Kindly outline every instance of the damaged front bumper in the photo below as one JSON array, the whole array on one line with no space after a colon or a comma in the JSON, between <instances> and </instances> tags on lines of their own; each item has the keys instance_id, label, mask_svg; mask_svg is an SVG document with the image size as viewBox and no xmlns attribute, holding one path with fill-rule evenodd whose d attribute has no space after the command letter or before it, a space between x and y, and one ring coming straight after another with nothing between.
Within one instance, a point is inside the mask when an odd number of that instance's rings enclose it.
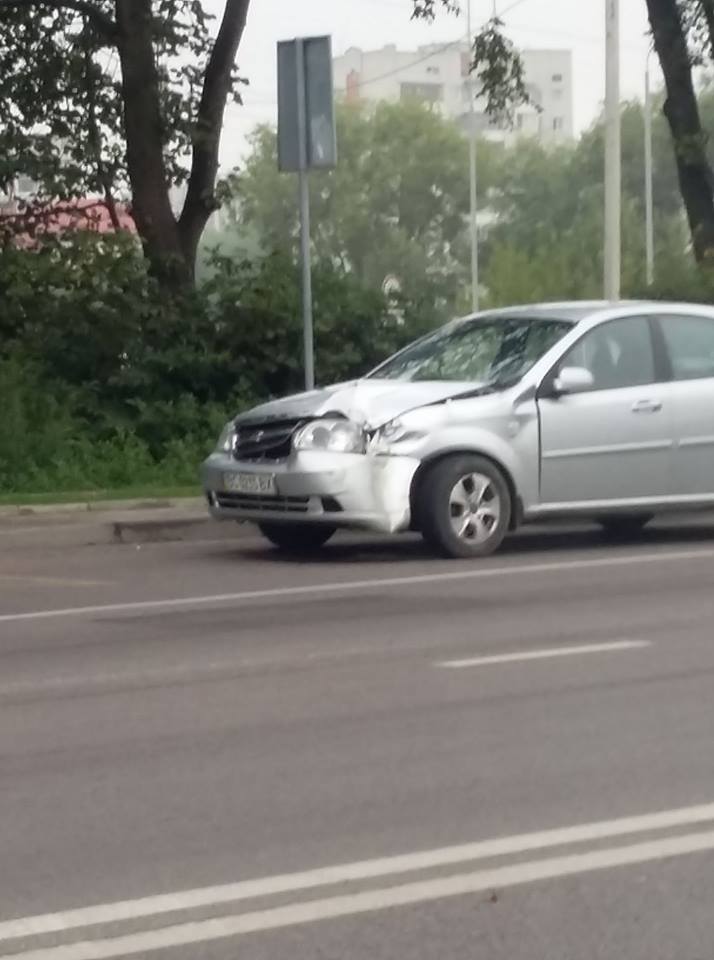
<instances>
[{"instance_id":1,"label":"damaged front bumper","mask_svg":"<svg viewBox=\"0 0 714 960\"><path fill-rule=\"evenodd\" d=\"M413 478L420 461L409 457L337 453L317 451L298 451L282 462L239 462L229 453L215 452L205 462L202 469L202 481L211 514L221 520L289 522L330 524L339 527L393 533L408 529L410 524L410 493Z\"/></svg>"}]
</instances>

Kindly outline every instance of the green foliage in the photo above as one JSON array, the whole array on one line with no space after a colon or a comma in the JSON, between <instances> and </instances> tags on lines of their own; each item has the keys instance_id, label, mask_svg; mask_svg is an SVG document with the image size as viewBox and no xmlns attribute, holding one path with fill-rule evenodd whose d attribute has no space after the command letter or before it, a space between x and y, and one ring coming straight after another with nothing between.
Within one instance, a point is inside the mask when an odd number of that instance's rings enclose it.
<instances>
[{"instance_id":1,"label":"green foliage","mask_svg":"<svg viewBox=\"0 0 714 960\"><path fill-rule=\"evenodd\" d=\"M302 332L298 270L289 258L279 254L249 262L214 254L209 277L201 290L170 299L154 284L137 249L120 238L102 239L90 234L49 242L39 253L10 249L0 252L0 296L4 305L0 325L0 404L5 413L0 425L0 492L110 488L141 484L189 484L195 482L198 465L228 417L261 400L299 390L302 385ZM402 303L392 310L380 293L364 289L357 278L330 261L314 265L317 371L322 383L343 380L362 374L431 325L435 318L419 303Z\"/></svg>"},{"instance_id":2,"label":"green foliage","mask_svg":"<svg viewBox=\"0 0 714 960\"><path fill-rule=\"evenodd\" d=\"M302 388L302 329L297 251L297 209L294 178L277 175L275 132L260 127L238 189L230 227L214 231L203 247L201 287L169 296L157 286L134 239L78 233L48 240L37 250L0 249L0 403L0 492L93 489L194 483L197 467L227 417L258 401ZM322 384L354 378L449 316L468 310L468 147L458 129L428 109L407 102L367 111L345 107L339 111L342 158L338 170L312 177L314 228L314 285L317 374ZM511 147L481 144L480 195L493 220L480 239L485 305L552 299L600 297L602 286L603 135L599 122L577 144L550 151L527 139ZM655 124L655 189L658 286L645 291L641 108L632 103L623 115L623 287L627 295L713 301L714 290L688 254L672 152L663 120ZM402 291L385 296L381 286L388 275L399 277ZM714 96L702 96L703 116L714 121Z\"/></svg>"},{"instance_id":3,"label":"green foliage","mask_svg":"<svg viewBox=\"0 0 714 960\"><path fill-rule=\"evenodd\" d=\"M485 113L497 121L512 124L514 110L518 105L530 103L531 99L527 90L524 66L520 55L512 42L503 33L504 22L494 15L474 38L472 71L477 81L475 92L476 96L485 98Z\"/></svg>"},{"instance_id":4,"label":"green foliage","mask_svg":"<svg viewBox=\"0 0 714 960\"><path fill-rule=\"evenodd\" d=\"M20 209L2 215L2 238L27 235L29 225L50 217L55 202L100 196L117 231L121 222L115 199L131 200L131 213L152 271L168 292L193 286L198 243L211 214L220 204L221 184L216 184L224 110L229 97L240 100L235 60L246 22L249 0L225 0L219 28L209 30L210 16L201 0L0 0L0 192L12 193L13 181L21 174L35 182L35 196L19 201ZM172 208L172 188L186 181L186 195L179 217Z\"/></svg>"},{"instance_id":5,"label":"green foliage","mask_svg":"<svg viewBox=\"0 0 714 960\"><path fill-rule=\"evenodd\" d=\"M352 105L341 106L337 114L340 160L337 170L311 175L313 243L318 261L335 263L370 289L380 290L387 277L397 278L406 299L430 302L434 318L452 315L468 279L469 245L465 215L468 209L468 145L457 126L421 104L411 102L379 105L372 111ZM252 139L252 149L237 187L234 234L255 233L265 251L279 251L297 259L298 215L295 179L278 173L276 135L270 127L258 127ZM501 150L490 143L482 144L479 175L484 192L494 183Z\"/></svg>"},{"instance_id":6,"label":"green foliage","mask_svg":"<svg viewBox=\"0 0 714 960\"><path fill-rule=\"evenodd\" d=\"M600 120L574 145L550 150L528 140L505 152L490 199L496 219L483 243L484 280L489 302L497 304L548 299L601 297L602 291L602 258L604 190L604 126ZM642 159L644 139L642 107L634 102L623 110L623 153L622 280L624 293L643 289L645 269L644 182ZM685 272L690 261L671 144L664 120L658 117L654 127L654 173L656 272ZM712 116L713 100L708 93L702 100L706 114Z\"/></svg>"},{"instance_id":7,"label":"green foliage","mask_svg":"<svg viewBox=\"0 0 714 960\"><path fill-rule=\"evenodd\" d=\"M106 488L114 488L146 482L187 483L195 481L198 458L205 444L178 439L168 445L157 461L144 441L129 430L118 428L97 435L78 411L82 405L78 393L66 384L50 380L37 364L21 353L13 353L0 360L0 403L4 412L0 425L0 491L25 491Z\"/></svg>"},{"instance_id":8,"label":"green foliage","mask_svg":"<svg viewBox=\"0 0 714 960\"><path fill-rule=\"evenodd\" d=\"M338 111L341 150L340 169L312 177L314 245L319 260L338 262L370 288L378 291L389 274L400 278L403 293L412 300L420 299L435 321L468 310L469 267L467 145L457 127L422 105L384 103L372 111L346 106ZM550 149L524 138L508 148L487 142L480 144L480 209L492 213L492 224L481 230L482 279L486 302L497 304L547 298L601 296L604 169L604 128L600 120L575 144ZM294 178L278 175L274 130L263 126L254 133L253 148L238 186L233 225L222 234L224 245L249 233L264 248L296 258L298 229ZM626 291L644 284L645 257L644 240L643 115L641 105L632 102L623 111L623 284ZM657 263L673 269L688 257L675 164L666 122L658 116L654 125L654 153ZM702 97L703 115L714 120L714 98L709 93Z\"/></svg>"},{"instance_id":9,"label":"green foliage","mask_svg":"<svg viewBox=\"0 0 714 960\"><path fill-rule=\"evenodd\" d=\"M111 23L114 5L110 0L95 0L96 19L54 4L25 4L1 10L0 35L0 190L22 174L38 183L40 197L102 195L108 182L115 193L127 195L128 184L123 126L121 78L113 41L99 17ZM201 66L210 49L209 18L201 3L190 0L163 0L155 5L154 47L159 71L164 139L164 155L172 183L181 183L186 177L187 161L201 86Z\"/></svg>"},{"instance_id":10,"label":"green foliage","mask_svg":"<svg viewBox=\"0 0 714 960\"><path fill-rule=\"evenodd\" d=\"M454 14L459 14L461 11L460 3L456 0L413 0L414 9L413 12L413 19L423 19L429 21L433 21L439 9L443 9Z\"/></svg>"},{"instance_id":11,"label":"green foliage","mask_svg":"<svg viewBox=\"0 0 714 960\"><path fill-rule=\"evenodd\" d=\"M714 279L708 269L702 268L690 260L668 264L666 268L661 270L653 287L646 287L642 284L632 287L631 296L635 298L647 297L656 300L699 303L710 305L714 304Z\"/></svg>"},{"instance_id":12,"label":"green foliage","mask_svg":"<svg viewBox=\"0 0 714 960\"><path fill-rule=\"evenodd\" d=\"M521 56L510 39L504 33L505 22L495 14L479 29L473 40L471 71L476 79L474 94L485 99L485 112L496 120L510 122L516 106L530 102ZM463 11L462 4L457 0L413 0L413 19L421 19L432 22L440 9L459 16Z\"/></svg>"},{"instance_id":13,"label":"green foliage","mask_svg":"<svg viewBox=\"0 0 714 960\"><path fill-rule=\"evenodd\" d=\"M517 303L575 299L600 299L602 295L603 262L602 249L603 221L603 193L599 187L590 193L581 195L571 223L560 230L545 222L533 228L529 244L518 243L505 239L493 243L489 250L486 272L489 304L496 306ZM624 204L622 223L623 238L622 285L624 296L632 296L636 290L644 291L644 230L640 213L633 201ZM671 221L658 236L657 259L661 269L684 272L687 261L684 225ZM509 231L504 228L502 235L507 238Z\"/></svg>"}]
</instances>

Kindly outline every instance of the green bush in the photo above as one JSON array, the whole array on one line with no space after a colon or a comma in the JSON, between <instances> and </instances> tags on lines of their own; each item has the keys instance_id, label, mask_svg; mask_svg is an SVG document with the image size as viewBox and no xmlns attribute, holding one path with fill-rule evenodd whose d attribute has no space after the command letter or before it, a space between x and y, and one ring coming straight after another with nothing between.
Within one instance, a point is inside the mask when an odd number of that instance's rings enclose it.
<instances>
[{"instance_id":1,"label":"green bush","mask_svg":"<svg viewBox=\"0 0 714 960\"><path fill-rule=\"evenodd\" d=\"M174 485L195 482L198 468L226 418L261 400L302 389L302 328L298 269L287 257L276 255L245 263L215 253L203 288L168 299L161 297L130 240L83 235L51 241L41 251L0 250L0 297L4 306L0 323L0 400L6 415L0 427L0 492L113 488L155 483ZM364 289L354 277L330 263L317 263L314 272L316 364L321 383L354 378L435 322L427 310L411 303L390 310L381 294Z\"/></svg>"},{"instance_id":2,"label":"green bush","mask_svg":"<svg viewBox=\"0 0 714 960\"><path fill-rule=\"evenodd\" d=\"M183 486L197 483L197 465L210 447L220 417L214 416L210 432L202 436L185 435L170 440L158 458L153 455L147 443L130 430L119 428L102 436L78 414L79 398L64 385L50 383L42 378L35 364L17 355L0 360L0 405L5 414L0 420L0 491L7 493L20 491L30 493L48 491L111 489L141 485Z\"/></svg>"}]
</instances>

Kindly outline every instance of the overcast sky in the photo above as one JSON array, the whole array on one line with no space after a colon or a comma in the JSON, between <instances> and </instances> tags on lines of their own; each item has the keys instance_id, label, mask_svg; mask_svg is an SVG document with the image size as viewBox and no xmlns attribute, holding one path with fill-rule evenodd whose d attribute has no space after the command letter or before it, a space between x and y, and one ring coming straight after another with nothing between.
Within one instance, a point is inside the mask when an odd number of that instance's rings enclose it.
<instances>
[{"instance_id":1,"label":"overcast sky","mask_svg":"<svg viewBox=\"0 0 714 960\"><path fill-rule=\"evenodd\" d=\"M465 30L464 21L444 14L431 25L410 22L412 0L252 0L245 34L238 59L240 70L251 82L244 92L245 106L229 109L223 144L223 165L235 165L246 150L246 134L259 122L276 120L276 42L298 36L332 34L335 54L342 54L350 45L372 50L391 42L408 51L422 44L449 42ZM497 10L502 11L509 36L522 48L570 48L574 53L576 128L586 128L598 113L604 94L604 42L605 0L497 0ZM622 24L622 98L642 97L645 63L648 46L645 0L620 0ZM471 0L475 23L482 23L491 13L493 0ZM223 0L207 0L207 6L218 14L222 11Z\"/></svg>"}]
</instances>

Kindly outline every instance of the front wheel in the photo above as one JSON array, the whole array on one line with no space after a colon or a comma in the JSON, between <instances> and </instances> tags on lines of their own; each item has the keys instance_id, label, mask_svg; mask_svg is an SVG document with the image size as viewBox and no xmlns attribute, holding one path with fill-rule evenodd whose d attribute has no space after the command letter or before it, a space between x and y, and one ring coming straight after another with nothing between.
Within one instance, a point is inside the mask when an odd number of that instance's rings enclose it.
<instances>
[{"instance_id":1,"label":"front wheel","mask_svg":"<svg viewBox=\"0 0 714 960\"><path fill-rule=\"evenodd\" d=\"M478 455L463 455L448 458L436 464L425 477L420 490L418 509L422 532L427 543L443 555L452 558L474 558L490 555L500 547L509 528L512 506L510 491L502 472L490 461Z\"/></svg>"},{"instance_id":2,"label":"front wheel","mask_svg":"<svg viewBox=\"0 0 714 960\"><path fill-rule=\"evenodd\" d=\"M296 554L308 554L316 551L326 544L335 532L336 528L328 525L315 526L300 523L263 522L258 524L261 533L275 546L287 553Z\"/></svg>"}]
</instances>

